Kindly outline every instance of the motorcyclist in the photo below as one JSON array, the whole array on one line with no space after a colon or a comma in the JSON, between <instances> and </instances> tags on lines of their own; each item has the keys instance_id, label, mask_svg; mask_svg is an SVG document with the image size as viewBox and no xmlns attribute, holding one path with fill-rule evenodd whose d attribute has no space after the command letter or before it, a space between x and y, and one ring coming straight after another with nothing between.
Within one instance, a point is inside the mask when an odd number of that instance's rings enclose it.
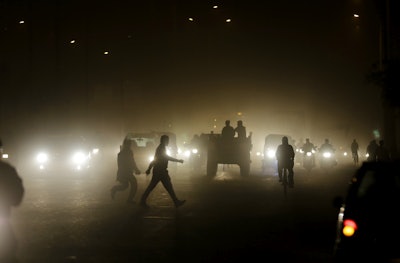
<instances>
[{"instance_id":1,"label":"motorcyclist","mask_svg":"<svg viewBox=\"0 0 400 263\"><path fill-rule=\"evenodd\" d=\"M333 166L337 164L337 162L333 156L335 150L332 145L331 143L330 145L329 139L325 139L324 144L321 145L319 149L320 153L322 154L321 165L322 166ZM324 155L327 154L331 154L327 156Z\"/></svg>"},{"instance_id":2,"label":"motorcyclist","mask_svg":"<svg viewBox=\"0 0 400 263\"><path fill-rule=\"evenodd\" d=\"M313 154L316 149L316 146L312 143L311 143L309 138L306 138L306 142L303 145L301 149L302 149L304 155L308 154L306 153L308 152L312 152ZM316 165L315 164L315 158L314 154L310 155L312 156L312 166Z\"/></svg>"},{"instance_id":3,"label":"motorcyclist","mask_svg":"<svg viewBox=\"0 0 400 263\"><path fill-rule=\"evenodd\" d=\"M321 145L319 151L322 152L329 152L333 153L335 151L332 145L331 143L330 145L329 139L325 139L324 144Z\"/></svg>"}]
</instances>

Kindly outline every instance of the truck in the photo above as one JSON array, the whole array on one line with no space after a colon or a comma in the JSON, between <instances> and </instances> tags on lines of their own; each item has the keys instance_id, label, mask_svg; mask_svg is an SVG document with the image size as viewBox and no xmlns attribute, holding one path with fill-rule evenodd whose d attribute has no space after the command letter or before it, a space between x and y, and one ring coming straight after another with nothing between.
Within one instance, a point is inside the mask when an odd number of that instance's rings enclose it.
<instances>
[{"instance_id":1,"label":"truck","mask_svg":"<svg viewBox=\"0 0 400 263\"><path fill-rule=\"evenodd\" d=\"M240 168L240 172L241 176L250 176L250 165L251 163L250 154L252 147L251 135L243 139L235 138L224 138L219 134L211 133L209 136L207 151L207 176L215 176L217 172L218 168L218 164L237 164Z\"/></svg>"}]
</instances>

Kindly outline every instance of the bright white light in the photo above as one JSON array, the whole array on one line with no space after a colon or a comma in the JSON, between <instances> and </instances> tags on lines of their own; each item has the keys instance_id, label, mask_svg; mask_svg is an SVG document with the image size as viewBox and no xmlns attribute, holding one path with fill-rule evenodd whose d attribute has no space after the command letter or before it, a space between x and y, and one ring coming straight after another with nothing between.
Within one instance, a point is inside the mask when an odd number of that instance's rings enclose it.
<instances>
[{"instance_id":1,"label":"bright white light","mask_svg":"<svg viewBox=\"0 0 400 263\"><path fill-rule=\"evenodd\" d=\"M104 51L103 55L104 54L105 55L109 55L109 52L108 51Z\"/></svg>"},{"instance_id":2,"label":"bright white light","mask_svg":"<svg viewBox=\"0 0 400 263\"><path fill-rule=\"evenodd\" d=\"M347 152L344 152L343 155L346 156L348 155Z\"/></svg>"},{"instance_id":3,"label":"bright white light","mask_svg":"<svg viewBox=\"0 0 400 263\"><path fill-rule=\"evenodd\" d=\"M190 153L191 154L189 150L188 150L184 152L184 156L186 157L190 157Z\"/></svg>"},{"instance_id":4,"label":"bright white light","mask_svg":"<svg viewBox=\"0 0 400 263\"><path fill-rule=\"evenodd\" d=\"M70 43L73 44L77 42L75 40L71 40Z\"/></svg>"},{"instance_id":5,"label":"bright white light","mask_svg":"<svg viewBox=\"0 0 400 263\"><path fill-rule=\"evenodd\" d=\"M324 152L323 155L324 158L331 158L332 154L329 152Z\"/></svg>"},{"instance_id":6,"label":"bright white light","mask_svg":"<svg viewBox=\"0 0 400 263\"><path fill-rule=\"evenodd\" d=\"M192 148L192 153L197 154L198 153L198 149L194 148L193 150Z\"/></svg>"},{"instance_id":7,"label":"bright white light","mask_svg":"<svg viewBox=\"0 0 400 263\"><path fill-rule=\"evenodd\" d=\"M7 154L2 154L2 158L4 159L8 159L9 157L9 155Z\"/></svg>"},{"instance_id":8,"label":"bright white light","mask_svg":"<svg viewBox=\"0 0 400 263\"><path fill-rule=\"evenodd\" d=\"M358 18L359 18L359 15L357 14L353 14L353 17Z\"/></svg>"},{"instance_id":9,"label":"bright white light","mask_svg":"<svg viewBox=\"0 0 400 263\"><path fill-rule=\"evenodd\" d=\"M48 155L45 153L39 153L36 158L37 161L41 164L46 163L48 160Z\"/></svg>"},{"instance_id":10,"label":"bright white light","mask_svg":"<svg viewBox=\"0 0 400 263\"><path fill-rule=\"evenodd\" d=\"M229 19L226 19L226 22L229 23L231 22L231 19L227 18Z\"/></svg>"},{"instance_id":11,"label":"bright white light","mask_svg":"<svg viewBox=\"0 0 400 263\"><path fill-rule=\"evenodd\" d=\"M218 5L214 5L213 8L216 9L218 8Z\"/></svg>"},{"instance_id":12,"label":"bright white light","mask_svg":"<svg viewBox=\"0 0 400 263\"><path fill-rule=\"evenodd\" d=\"M19 24L24 24L25 22L26 21L23 20L19 21Z\"/></svg>"},{"instance_id":13,"label":"bright white light","mask_svg":"<svg viewBox=\"0 0 400 263\"><path fill-rule=\"evenodd\" d=\"M92 151L93 154L98 154L99 153L99 149L98 148L94 148Z\"/></svg>"},{"instance_id":14,"label":"bright white light","mask_svg":"<svg viewBox=\"0 0 400 263\"><path fill-rule=\"evenodd\" d=\"M171 154L171 152L168 148L166 153L168 153L166 154L170 156Z\"/></svg>"},{"instance_id":15,"label":"bright white light","mask_svg":"<svg viewBox=\"0 0 400 263\"><path fill-rule=\"evenodd\" d=\"M267 152L267 154L268 158L272 159L275 158L275 150L269 149Z\"/></svg>"},{"instance_id":16,"label":"bright white light","mask_svg":"<svg viewBox=\"0 0 400 263\"><path fill-rule=\"evenodd\" d=\"M149 162L152 162L154 160L154 156L149 156L148 158Z\"/></svg>"},{"instance_id":17,"label":"bright white light","mask_svg":"<svg viewBox=\"0 0 400 263\"><path fill-rule=\"evenodd\" d=\"M312 156L312 153L311 152L307 152L306 155L308 156Z\"/></svg>"},{"instance_id":18,"label":"bright white light","mask_svg":"<svg viewBox=\"0 0 400 263\"><path fill-rule=\"evenodd\" d=\"M188 18L189 21L193 22L195 20L192 18Z\"/></svg>"},{"instance_id":19,"label":"bright white light","mask_svg":"<svg viewBox=\"0 0 400 263\"><path fill-rule=\"evenodd\" d=\"M85 154L81 152L78 152L73 155L73 161L74 163L79 165L83 163L87 160L87 155L85 155Z\"/></svg>"},{"instance_id":20,"label":"bright white light","mask_svg":"<svg viewBox=\"0 0 400 263\"><path fill-rule=\"evenodd\" d=\"M256 156L261 156L261 153L260 152L256 152Z\"/></svg>"}]
</instances>

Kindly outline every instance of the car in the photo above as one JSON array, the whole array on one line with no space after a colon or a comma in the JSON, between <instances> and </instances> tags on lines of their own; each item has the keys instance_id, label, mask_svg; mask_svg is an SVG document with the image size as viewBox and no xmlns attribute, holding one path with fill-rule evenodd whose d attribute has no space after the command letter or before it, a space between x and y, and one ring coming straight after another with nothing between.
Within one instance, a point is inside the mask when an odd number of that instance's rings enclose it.
<instances>
[{"instance_id":1,"label":"car","mask_svg":"<svg viewBox=\"0 0 400 263\"><path fill-rule=\"evenodd\" d=\"M94 159L99 152L99 150L95 145L91 145L85 137L81 136L66 134L59 134L55 135L50 135L42 136L39 138L34 139L29 148L30 156L33 166L33 171L50 172L65 170L68 171L85 171L91 168Z\"/></svg>"},{"instance_id":2,"label":"car","mask_svg":"<svg viewBox=\"0 0 400 263\"><path fill-rule=\"evenodd\" d=\"M400 162L398 160L387 162L364 162L352 177L349 187L344 198L339 196L334 199L334 206L339 209L336 228L336 236L334 244L333 255L335 262L365 261L370 262L400 262Z\"/></svg>"}]
</instances>

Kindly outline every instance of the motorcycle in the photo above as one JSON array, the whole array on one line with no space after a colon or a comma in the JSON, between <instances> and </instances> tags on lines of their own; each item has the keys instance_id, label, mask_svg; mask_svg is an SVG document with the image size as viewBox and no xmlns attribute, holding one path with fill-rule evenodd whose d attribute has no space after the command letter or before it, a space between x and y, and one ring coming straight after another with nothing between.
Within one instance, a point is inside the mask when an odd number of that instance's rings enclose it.
<instances>
[{"instance_id":1,"label":"motorcycle","mask_svg":"<svg viewBox=\"0 0 400 263\"><path fill-rule=\"evenodd\" d=\"M327 169L331 168L337 165L337 163L334 152L333 150L324 150L321 154L320 164L321 168L326 169Z\"/></svg>"},{"instance_id":2,"label":"motorcycle","mask_svg":"<svg viewBox=\"0 0 400 263\"><path fill-rule=\"evenodd\" d=\"M303 153L303 166L309 173L311 170L315 165L315 150L310 150L312 151L307 151Z\"/></svg>"}]
</instances>

